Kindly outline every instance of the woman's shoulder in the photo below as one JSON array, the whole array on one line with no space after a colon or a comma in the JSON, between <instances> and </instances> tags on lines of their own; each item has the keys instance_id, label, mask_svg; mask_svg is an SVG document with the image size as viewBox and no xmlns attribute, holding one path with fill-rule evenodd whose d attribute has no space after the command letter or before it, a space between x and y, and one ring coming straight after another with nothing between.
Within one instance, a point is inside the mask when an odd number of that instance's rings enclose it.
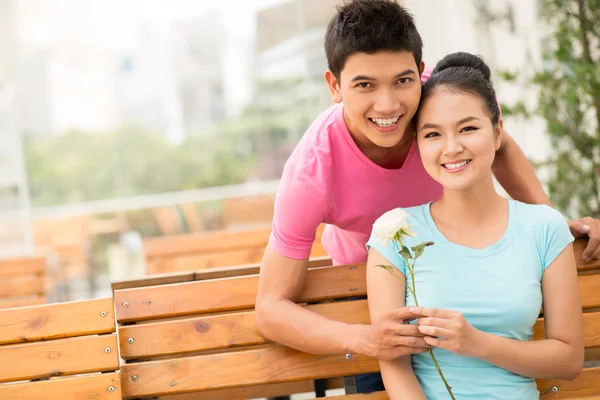
<instances>
[{"instance_id":1,"label":"woman's shoulder","mask_svg":"<svg viewBox=\"0 0 600 400\"><path fill-rule=\"evenodd\" d=\"M513 222L519 229L520 233L525 233L528 238L535 241L542 255L550 245L555 242L560 244L564 242L569 242L573 240L567 221L563 215L555 209L547 205L535 205L527 204L513 200L514 215L511 217Z\"/></svg>"},{"instance_id":2,"label":"woman's shoulder","mask_svg":"<svg viewBox=\"0 0 600 400\"><path fill-rule=\"evenodd\" d=\"M529 204L514 200L508 200L512 204L515 211L514 217L520 221L526 223L531 226L538 226L543 227L549 224L566 222L561 213L555 209L545 204Z\"/></svg>"}]
</instances>

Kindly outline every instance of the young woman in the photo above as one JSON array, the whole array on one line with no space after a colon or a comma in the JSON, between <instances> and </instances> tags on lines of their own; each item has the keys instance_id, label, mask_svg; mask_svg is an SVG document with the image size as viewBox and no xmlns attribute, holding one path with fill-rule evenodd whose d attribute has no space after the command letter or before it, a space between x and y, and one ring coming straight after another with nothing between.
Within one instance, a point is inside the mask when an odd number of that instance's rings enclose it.
<instances>
[{"instance_id":1,"label":"young woman","mask_svg":"<svg viewBox=\"0 0 600 400\"><path fill-rule=\"evenodd\" d=\"M479 57L466 53L454 53L440 61L423 87L421 103L416 120L416 133L419 150L426 172L443 186L443 196L437 201L405 209L414 237L407 237L404 244L409 247L428 241L434 242L416 262L414 269L415 287L419 307L411 308L420 332L431 349L456 399L539 399L534 378L574 379L582 370L584 353L582 320L571 234L567 223L559 213L546 205L529 205L500 197L493 184L492 164L502 137L502 122L488 67ZM383 240L374 229L367 246L369 250L367 273L369 305L372 323L396 308L416 305L404 279L409 274L397 242ZM380 362L385 387L391 399L446 399L450 398L429 354L420 353ZM533 328L543 306L546 340L531 340ZM397 280L384 269L375 266L393 264ZM397 191L411 191L410 187L398 186Z\"/></svg>"}]
</instances>

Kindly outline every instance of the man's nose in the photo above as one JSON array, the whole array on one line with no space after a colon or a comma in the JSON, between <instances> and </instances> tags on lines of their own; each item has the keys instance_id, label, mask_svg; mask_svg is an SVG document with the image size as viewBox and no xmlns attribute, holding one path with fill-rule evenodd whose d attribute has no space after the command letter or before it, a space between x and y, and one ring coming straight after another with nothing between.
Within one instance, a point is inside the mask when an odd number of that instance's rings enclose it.
<instances>
[{"instance_id":1,"label":"man's nose","mask_svg":"<svg viewBox=\"0 0 600 400\"><path fill-rule=\"evenodd\" d=\"M399 107L399 103L394 93L390 90L381 90L378 94L373 108L375 112L376 112L385 116L396 116L391 114L393 114L397 111Z\"/></svg>"}]
</instances>

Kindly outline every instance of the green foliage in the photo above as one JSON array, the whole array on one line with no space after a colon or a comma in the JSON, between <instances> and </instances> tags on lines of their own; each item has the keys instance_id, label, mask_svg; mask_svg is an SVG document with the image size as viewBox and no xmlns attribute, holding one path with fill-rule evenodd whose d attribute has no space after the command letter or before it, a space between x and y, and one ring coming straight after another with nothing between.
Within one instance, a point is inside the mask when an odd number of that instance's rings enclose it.
<instances>
[{"instance_id":1,"label":"green foliage","mask_svg":"<svg viewBox=\"0 0 600 400\"><path fill-rule=\"evenodd\" d=\"M107 199L111 198L182 190L243 182L256 163L256 156L249 154L240 154L234 146L241 140L230 132L217 132L219 139L211 135L189 140L180 146L172 146L160 135L132 127L120 129L116 132L107 134L92 134L74 131L52 138L30 138L25 144L25 149L32 202L34 206L38 206Z\"/></svg>"},{"instance_id":2,"label":"green foliage","mask_svg":"<svg viewBox=\"0 0 600 400\"><path fill-rule=\"evenodd\" d=\"M536 89L539 94L537 108L530 111L522 101L509 106L504 104L502 111L506 115L517 115L527 118L540 115L546 122L547 130L554 151L550 159L539 166L549 170L551 178L547 181L551 201L566 214L572 217L591 215L600 216L600 0L542 0L540 7L544 21L554 30L548 51L544 55L543 69L537 71L531 76L521 73L503 71L501 75L506 81Z\"/></svg>"},{"instance_id":3,"label":"green foliage","mask_svg":"<svg viewBox=\"0 0 600 400\"><path fill-rule=\"evenodd\" d=\"M32 206L43 206L193 189L241 183L253 176L259 167L262 159L277 151L283 152L286 157L310 123L301 100L292 95L299 80L261 82L255 101L237 118L217 123L205 132L189 136L185 142L177 146L168 143L163 134L152 132L133 126L122 127L112 133L96 134L80 131L72 131L53 137L28 137L24 145Z\"/></svg>"}]
</instances>

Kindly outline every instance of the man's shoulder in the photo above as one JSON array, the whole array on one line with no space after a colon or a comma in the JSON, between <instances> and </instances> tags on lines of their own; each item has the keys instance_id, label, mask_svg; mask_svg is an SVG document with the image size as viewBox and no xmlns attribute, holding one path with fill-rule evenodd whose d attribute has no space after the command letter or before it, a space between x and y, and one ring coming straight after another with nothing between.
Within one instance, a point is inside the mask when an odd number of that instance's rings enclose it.
<instances>
[{"instance_id":1,"label":"man's shoulder","mask_svg":"<svg viewBox=\"0 0 600 400\"><path fill-rule=\"evenodd\" d=\"M286 169L292 169L297 175L303 172L309 172L311 165L326 162L327 158L331 153L331 148L336 145L336 131L339 130L339 124L344 122L339 120L342 114L342 104L334 104L322 112L310 125L293 151L286 163Z\"/></svg>"}]
</instances>

